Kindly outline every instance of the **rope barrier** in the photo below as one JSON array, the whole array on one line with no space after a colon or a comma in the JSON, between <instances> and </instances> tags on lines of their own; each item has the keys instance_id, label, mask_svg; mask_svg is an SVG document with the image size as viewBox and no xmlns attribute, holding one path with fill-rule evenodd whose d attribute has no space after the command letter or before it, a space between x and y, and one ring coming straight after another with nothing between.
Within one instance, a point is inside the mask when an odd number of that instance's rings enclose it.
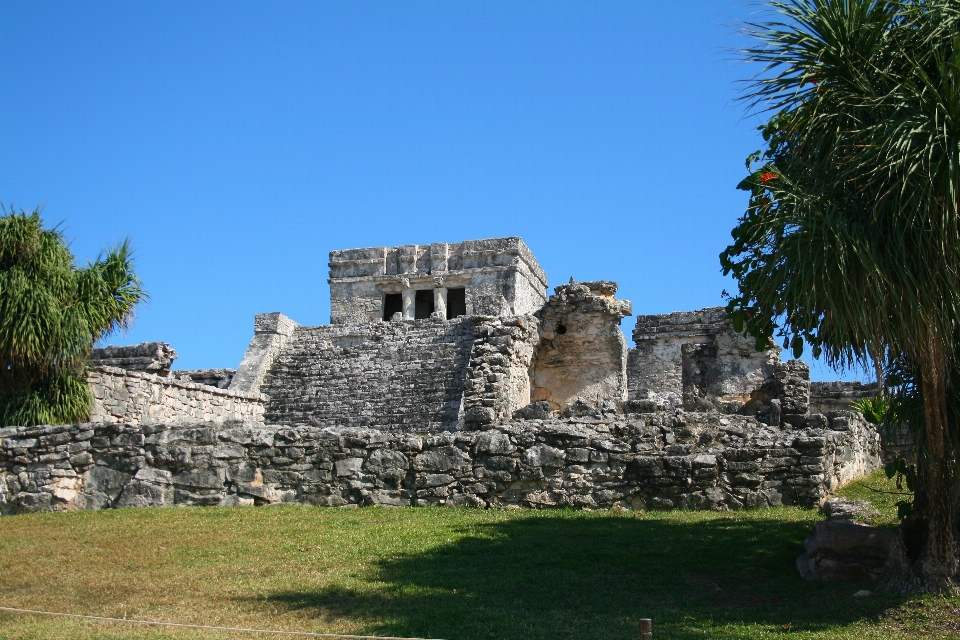
<instances>
[{"instance_id":1,"label":"rope barrier","mask_svg":"<svg viewBox=\"0 0 960 640\"><path fill-rule=\"evenodd\" d=\"M17 613L107 622L116 622L155 626L215 631L266 634L335 639L366 640L432 640L423 638L412 638L388 636L375 636L332 634L306 632L271 630L214 626L166 622L121 618L116 618L34 610L13 608L0 606L0 612Z\"/></svg>"}]
</instances>

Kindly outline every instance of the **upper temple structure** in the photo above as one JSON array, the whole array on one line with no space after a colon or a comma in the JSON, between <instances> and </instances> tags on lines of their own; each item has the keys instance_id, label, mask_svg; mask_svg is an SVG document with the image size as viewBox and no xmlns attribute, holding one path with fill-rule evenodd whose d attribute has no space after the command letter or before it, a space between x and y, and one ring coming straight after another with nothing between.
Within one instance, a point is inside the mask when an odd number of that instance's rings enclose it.
<instances>
[{"instance_id":1,"label":"upper temple structure","mask_svg":"<svg viewBox=\"0 0 960 640\"><path fill-rule=\"evenodd\" d=\"M436 313L442 318L450 319L466 315L489 316L519 316L536 313L546 301L547 278L532 253L519 237L423 245L410 245L334 251L330 253L330 276L331 324L345 324L392 320L397 312L402 320L425 319Z\"/></svg>"},{"instance_id":2,"label":"upper temple structure","mask_svg":"<svg viewBox=\"0 0 960 640\"><path fill-rule=\"evenodd\" d=\"M276 423L363 426L390 430L483 428L511 420L516 413L560 415L576 406L656 411L676 407L779 418L806 411L806 401L794 401L781 379L801 379L800 396L809 392L804 363L782 364L775 346L756 353L753 342L734 333L722 308L653 316L638 316L633 336L637 346L630 350L619 325L632 311L631 302L615 298L617 284L609 281L570 283L556 287L552 296L547 294L547 277L522 239L513 237L448 243L341 250L330 252L331 325L303 327L279 313L256 316L255 336L229 388L235 391L267 395L266 419Z\"/></svg>"}]
</instances>

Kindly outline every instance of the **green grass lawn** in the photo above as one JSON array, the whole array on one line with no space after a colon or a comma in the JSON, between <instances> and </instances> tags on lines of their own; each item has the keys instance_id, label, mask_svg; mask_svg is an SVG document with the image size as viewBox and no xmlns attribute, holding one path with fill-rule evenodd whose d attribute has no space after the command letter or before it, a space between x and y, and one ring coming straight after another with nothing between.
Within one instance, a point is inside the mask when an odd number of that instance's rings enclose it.
<instances>
[{"instance_id":1,"label":"green grass lawn","mask_svg":"<svg viewBox=\"0 0 960 640\"><path fill-rule=\"evenodd\" d=\"M887 595L853 598L852 593L872 585L807 583L800 579L793 563L819 515L792 507L734 513L673 512L657 513L503 510L268 507L242 508L137 509L13 516L0 519L0 606L226 626L470 640L489 639L635 639L638 618L654 618L655 638L840 638L955 637L960 628L960 599L928 598L903 599ZM0 638L220 638L228 635L0 614ZM850 487L843 493L876 502L889 526L895 522L894 487L877 475Z\"/></svg>"}]
</instances>

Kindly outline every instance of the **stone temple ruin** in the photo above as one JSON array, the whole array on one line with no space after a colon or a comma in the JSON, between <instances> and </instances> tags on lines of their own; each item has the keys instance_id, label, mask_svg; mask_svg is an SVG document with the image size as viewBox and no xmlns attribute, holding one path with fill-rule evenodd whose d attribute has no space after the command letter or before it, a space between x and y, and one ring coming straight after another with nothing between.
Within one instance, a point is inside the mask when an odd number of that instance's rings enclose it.
<instances>
[{"instance_id":1,"label":"stone temple ruin","mask_svg":"<svg viewBox=\"0 0 960 640\"><path fill-rule=\"evenodd\" d=\"M331 324L305 327L279 313L257 315L252 339L237 370L170 371L176 352L160 343L96 350L89 379L96 401L88 424L0 428L0 510L6 513L52 509L214 504L235 505L272 503L571 507L645 509L732 509L789 503L815 505L832 489L876 467L880 461L879 435L847 406L859 391L838 382L814 396L813 412L808 368L800 361L782 362L774 344L756 352L754 341L734 332L722 308L637 317L630 349L620 326L632 312L631 302L618 299L616 282L569 282L547 295L547 278L520 238L332 251L330 257Z\"/></svg>"}]
</instances>

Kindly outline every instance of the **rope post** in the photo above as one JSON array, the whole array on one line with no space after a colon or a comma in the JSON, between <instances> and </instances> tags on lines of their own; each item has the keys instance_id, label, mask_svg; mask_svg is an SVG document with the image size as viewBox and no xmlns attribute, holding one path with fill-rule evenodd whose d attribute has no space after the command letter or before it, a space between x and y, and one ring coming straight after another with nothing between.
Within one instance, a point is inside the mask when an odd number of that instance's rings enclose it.
<instances>
[{"instance_id":1,"label":"rope post","mask_svg":"<svg viewBox=\"0 0 960 640\"><path fill-rule=\"evenodd\" d=\"M652 619L639 619L639 634L640 640L653 640L652 625Z\"/></svg>"}]
</instances>

